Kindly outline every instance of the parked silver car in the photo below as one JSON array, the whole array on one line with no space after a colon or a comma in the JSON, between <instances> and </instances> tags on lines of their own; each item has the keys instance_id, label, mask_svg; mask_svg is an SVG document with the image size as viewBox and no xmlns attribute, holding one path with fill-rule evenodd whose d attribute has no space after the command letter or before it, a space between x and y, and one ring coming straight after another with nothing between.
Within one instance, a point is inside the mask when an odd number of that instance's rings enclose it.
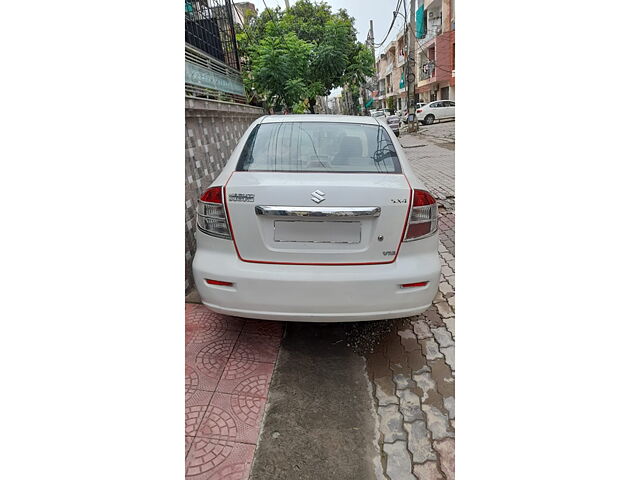
<instances>
[{"instance_id":1,"label":"parked silver car","mask_svg":"<svg viewBox=\"0 0 640 480\"><path fill-rule=\"evenodd\" d=\"M387 117L386 116L386 121L389 126L396 136L397 137L401 136L400 135L400 117L396 115L391 115Z\"/></svg>"},{"instance_id":2,"label":"parked silver car","mask_svg":"<svg viewBox=\"0 0 640 480\"><path fill-rule=\"evenodd\" d=\"M400 119L398 115L392 114L389 110L381 111L383 110L371 111L371 116L375 118L384 118L387 123L397 137L399 137L400 125Z\"/></svg>"}]
</instances>

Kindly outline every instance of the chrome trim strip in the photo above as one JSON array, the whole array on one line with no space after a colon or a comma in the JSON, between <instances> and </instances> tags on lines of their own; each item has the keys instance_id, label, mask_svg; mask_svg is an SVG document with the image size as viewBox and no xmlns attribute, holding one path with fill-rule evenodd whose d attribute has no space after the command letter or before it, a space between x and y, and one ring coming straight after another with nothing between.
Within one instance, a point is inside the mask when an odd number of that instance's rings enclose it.
<instances>
[{"instance_id":1,"label":"chrome trim strip","mask_svg":"<svg viewBox=\"0 0 640 480\"><path fill-rule=\"evenodd\" d=\"M381 207L299 207L277 206L255 206L255 211L256 215L272 216L303 217L345 217L349 218L360 217L379 217L381 212Z\"/></svg>"}]
</instances>

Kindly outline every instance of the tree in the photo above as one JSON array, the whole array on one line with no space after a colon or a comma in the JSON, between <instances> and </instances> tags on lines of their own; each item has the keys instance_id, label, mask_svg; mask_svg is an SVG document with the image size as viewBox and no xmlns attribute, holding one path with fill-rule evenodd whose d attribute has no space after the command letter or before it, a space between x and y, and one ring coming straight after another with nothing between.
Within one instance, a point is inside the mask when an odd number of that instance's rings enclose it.
<instances>
[{"instance_id":1,"label":"tree","mask_svg":"<svg viewBox=\"0 0 640 480\"><path fill-rule=\"evenodd\" d=\"M391 113L394 113L395 109L394 108L394 101L392 97L388 97L386 100L387 105L387 109L391 111Z\"/></svg>"},{"instance_id":2,"label":"tree","mask_svg":"<svg viewBox=\"0 0 640 480\"><path fill-rule=\"evenodd\" d=\"M353 18L342 8L334 13L326 2L313 3L309 0L300 0L284 13L280 8L264 10L260 15L250 17L238 37L239 52L243 58L245 85L263 93L266 99L278 98L289 106L305 98L310 110L314 111L316 96L328 94L331 89L345 85L358 86L374 73L372 54L365 46L357 41ZM281 70L282 65L292 63L297 67L293 70ZM279 62L274 55L284 54L287 58ZM267 72L268 68L279 71ZM302 96L293 101L298 94Z\"/></svg>"},{"instance_id":3,"label":"tree","mask_svg":"<svg viewBox=\"0 0 640 480\"><path fill-rule=\"evenodd\" d=\"M307 95L308 87L305 81L305 76L308 69L312 46L292 33L288 33L283 36L268 35L262 39L258 45L250 50L252 61L251 77L249 77L249 81L259 94L265 97L268 103L275 107L285 106L290 109L302 98Z\"/></svg>"}]
</instances>

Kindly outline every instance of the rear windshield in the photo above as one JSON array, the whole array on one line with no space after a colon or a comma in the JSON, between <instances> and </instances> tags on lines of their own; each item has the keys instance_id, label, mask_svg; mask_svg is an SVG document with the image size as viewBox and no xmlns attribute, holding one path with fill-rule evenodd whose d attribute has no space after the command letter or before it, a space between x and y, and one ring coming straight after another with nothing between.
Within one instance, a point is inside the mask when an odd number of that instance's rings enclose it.
<instances>
[{"instance_id":1,"label":"rear windshield","mask_svg":"<svg viewBox=\"0 0 640 480\"><path fill-rule=\"evenodd\" d=\"M385 129L378 125L370 125L349 123L307 122L283 122L260 124L252 131L244 147L237 165L237 171L321 172L368 173L401 173L401 167L393 144Z\"/></svg>"}]
</instances>

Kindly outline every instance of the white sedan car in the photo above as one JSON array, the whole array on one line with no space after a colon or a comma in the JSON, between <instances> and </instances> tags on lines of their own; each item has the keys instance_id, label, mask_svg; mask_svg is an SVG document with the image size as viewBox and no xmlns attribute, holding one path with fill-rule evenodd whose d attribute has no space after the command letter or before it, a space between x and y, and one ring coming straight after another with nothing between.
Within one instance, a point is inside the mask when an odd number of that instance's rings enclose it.
<instances>
[{"instance_id":1,"label":"white sedan car","mask_svg":"<svg viewBox=\"0 0 640 480\"><path fill-rule=\"evenodd\" d=\"M218 313L257 319L332 322L389 319L419 314L429 307L438 289L440 274L437 227L437 204L411 169L400 145L384 119L358 116L310 115L264 116L255 121L243 135L223 170L201 197L197 209L197 249L193 263L194 280L204 305Z\"/></svg>"},{"instance_id":2,"label":"white sedan car","mask_svg":"<svg viewBox=\"0 0 640 480\"><path fill-rule=\"evenodd\" d=\"M455 102L447 100L439 100L437 101L431 102L418 107L416 110L417 119L425 125L433 124L435 120L441 121L442 120L455 118Z\"/></svg>"},{"instance_id":3,"label":"white sedan car","mask_svg":"<svg viewBox=\"0 0 640 480\"><path fill-rule=\"evenodd\" d=\"M387 117L392 115L391 110L387 109L381 109L379 110L374 110L370 112L370 116L375 117L383 117L381 116Z\"/></svg>"},{"instance_id":4,"label":"white sedan car","mask_svg":"<svg viewBox=\"0 0 640 480\"><path fill-rule=\"evenodd\" d=\"M408 123L408 109L405 108L403 111L402 120L404 124ZM418 102L420 103L416 103L416 110L419 109L425 105L426 105L426 103L422 103Z\"/></svg>"}]
</instances>

